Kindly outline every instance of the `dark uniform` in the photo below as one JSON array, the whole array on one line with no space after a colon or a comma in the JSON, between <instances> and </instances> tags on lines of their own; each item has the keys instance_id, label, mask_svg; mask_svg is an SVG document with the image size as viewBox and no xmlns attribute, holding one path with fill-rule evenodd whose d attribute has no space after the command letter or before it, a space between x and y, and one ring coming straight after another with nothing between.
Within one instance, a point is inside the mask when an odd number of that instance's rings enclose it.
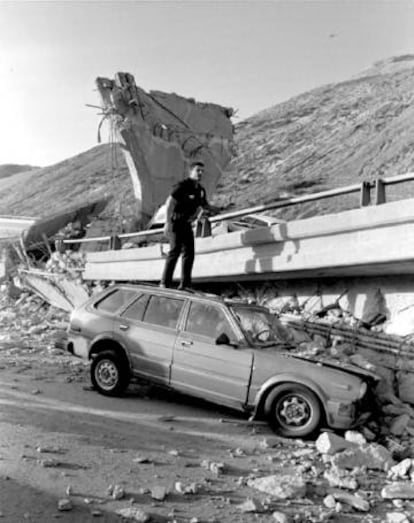
<instances>
[{"instance_id":1,"label":"dark uniform","mask_svg":"<svg viewBox=\"0 0 414 523\"><path fill-rule=\"evenodd\" d=\"M191 276L194 259L194 236L191 222L198 208L208 206L205 189L201 185L190 178L186 178L175 186L171 195L175 202L172 217L172 231L170 237L170 247L161 281L161 283L167 287L171 286L174 271L178 258L182 252L182 274L180 287L191 287Z\"/></svg>"}]
</instances>

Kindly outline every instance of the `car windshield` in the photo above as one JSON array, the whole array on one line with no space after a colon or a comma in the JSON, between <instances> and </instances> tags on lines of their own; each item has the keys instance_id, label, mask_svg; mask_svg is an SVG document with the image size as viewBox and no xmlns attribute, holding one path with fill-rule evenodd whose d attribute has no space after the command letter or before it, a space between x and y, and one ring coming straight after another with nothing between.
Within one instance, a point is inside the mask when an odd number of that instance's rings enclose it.
<instances>
[{"instance_id":1,"label":"car windshield","mask_svg":"<svg viewBox=\"0 0 414 523\"><path fill-rule=\"evenodd\" d=\"M285 327L283 327L277 317L264 309L256 307L252 307L232 305L231 308L240 322L240 325L248 340L252 344L261 346L278 345L290 345L289 340L289 333Z\"/></svg>"}]
</instances>

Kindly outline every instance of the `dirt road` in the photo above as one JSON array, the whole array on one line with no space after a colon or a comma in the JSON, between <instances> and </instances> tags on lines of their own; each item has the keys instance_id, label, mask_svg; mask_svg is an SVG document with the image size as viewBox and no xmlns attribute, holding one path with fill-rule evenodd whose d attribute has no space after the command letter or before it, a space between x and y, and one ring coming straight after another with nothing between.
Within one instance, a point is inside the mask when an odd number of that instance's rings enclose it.
<instances>
[{"instance_id":1,"label":"dirt road","mask_svg":"<svg viewBox=\"0 0 414 523\"><path fill-rule=\"evenodd\" d=\"M146 387L132 386L124 398L106 398L89 389L88 375L82 362L54 351L49 357L27 351L2 351L0 363L0 463L1 478L0 510L7 522L48 522L58 518L64 521L119 521L120 517L113 514L118 508L140 507L156 521L253 521L269 521L272 513L278 507L274 503L262 514L242 513L237 505L253 494L243 479L253 472L274 470L281 456L274 462L276 449L263 449L264 437L275 438L266 426L253 426L233 413L223 410L217 411L206 403L199 404L189 398ZM67 512L57 511L58 499L70 498L74 509ZM122 499L114 500L108 492L110 485L122 487L125 493ZM207 469L207 461L215 463L224 463L225 469L217 473ZM307 448L306 444L291 443L285 449ZM163 487L167 493L164 500L153 499L153 495L163 497ZM298 500L300 508L305 500Z\"/></svg>"},{"instance_id":2,"label":"dirt road","mask_svg":"<svg viewBox=\"0 0 414 523\"><path fill-rule=\"evenodd\" d=\"M88 369L83 362L53 347L45 333L26 335L19 342L16 332L11 343L4 328L0 342L0 519L8 523L47 523L57 520L73 523L94 521L117 522L124 520L118 510L130 510L122 514L136 517L132 521L191 523L308 522L387 522L385 513L393 509L392 503L381 500L379 494L386 477L385 473L369 473L358 478L358 490L370 503L370 511L358 511L344 502L328 509L323 502L330 488L323 476L326 466L312 441L290 440L275 437L266 424L251 424L238 414L183 396L134 383L123 398L107 398L90 388ZM306 481L306 492L289 500L274 498L247 485L249 479L283 473ZM403 509L414 514L412 502L405 502ZM58 510L58 503L65 499L66 505L67 511Z\"/></svg>"}]
</instances>

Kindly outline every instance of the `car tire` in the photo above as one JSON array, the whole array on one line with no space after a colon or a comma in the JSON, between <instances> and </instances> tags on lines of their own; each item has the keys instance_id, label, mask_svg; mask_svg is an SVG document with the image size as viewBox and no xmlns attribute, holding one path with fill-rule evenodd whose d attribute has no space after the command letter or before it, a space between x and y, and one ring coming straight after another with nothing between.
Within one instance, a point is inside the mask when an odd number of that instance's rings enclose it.
<instances>
[{"instance_id":1,"label":"car tire","mask_svg":"<svg viewBox=\"0 0 414 523\"><path fill-rule=\"evenodd\" d=\"M271 399L268 415L269 423L273 430L279 435L285 437L306 437L312 435L320 425L322 416L322 411L320 402L316 395L309 389L303 385L291 383L285 383L274 388L269 395Z\"/></svg>"},{"instance_id":2,"label":"car tire","mask_svg":"<svg viewBox=\"0 0 414 523\"><path fill-rule=\"evenodd\" d=\"M130 378L130 374L127 362L123 356L111 350L107 350L97 354L92 361L90 372L91 380L94 387L100 393L107 396L117 396L123 393L129 384Z\"/></svg>"}]
</instances>

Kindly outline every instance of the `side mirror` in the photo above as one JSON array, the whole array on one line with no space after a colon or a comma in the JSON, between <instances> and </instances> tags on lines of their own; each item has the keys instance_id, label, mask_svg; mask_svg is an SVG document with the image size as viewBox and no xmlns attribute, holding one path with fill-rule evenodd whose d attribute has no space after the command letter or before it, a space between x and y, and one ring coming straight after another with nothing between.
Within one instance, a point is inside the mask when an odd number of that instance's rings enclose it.
<instances>
[{"instance_id":1,"label":"side mirror","mask_svg":"<svg viewBox=\"0 0 414 523\"><path fill-rule=\"evenodd\" d=\"M227 334L223 333L216 338L215 343L217 345L230 345L230 340Z\"/></svg>"},{"instance_id":2,"label":"side mirror","mask_svg":"<svg viewBox=\"0 0 414 523\"><path fill-rule=\"evenodd\" d=\"M215 343L217 345L227 345L237 348L238 346L237 342L232 341L226 333L222 333L216 338Z\"/></svg>"}]
</instances>

